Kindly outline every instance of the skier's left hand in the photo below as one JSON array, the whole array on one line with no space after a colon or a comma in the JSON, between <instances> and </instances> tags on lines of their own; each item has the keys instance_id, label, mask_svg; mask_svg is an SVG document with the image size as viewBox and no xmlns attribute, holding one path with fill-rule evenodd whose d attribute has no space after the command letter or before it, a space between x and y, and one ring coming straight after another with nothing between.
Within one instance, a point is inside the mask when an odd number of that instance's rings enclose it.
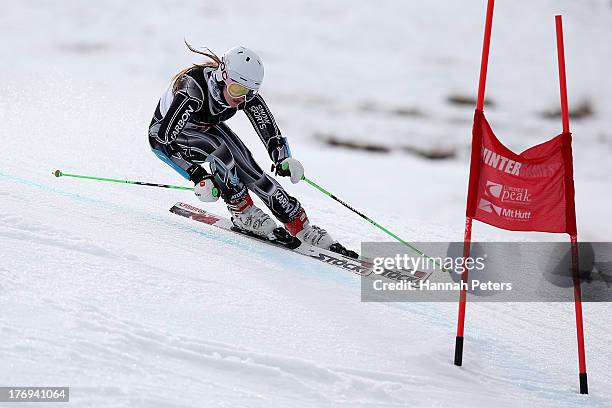
<instances>
[{"instance_id":1,"label":"skier's left hand","mask_svg":"<svg viewBox=\"0 0 612 408\"><path fill-rule=\"evenodd\" d=\"M213 180L212 175L206 175L200 182L195 184L194 188L194 192L196 196L200 201L207 202L214 202L218 200L220 195L220 191L216 186Z\"/></svg>"},{"instance_id":2,"label":"skier's left hand","mask_svg":"<svg viewBox=\"0 0 612 408\"><path fill-rule=\"evenodd\" d=\"M283 160L275 165L276 174L280 176L289 176L292 183L295 184L299 182L303 178L304 174L304 168L302 164L297 160L290 157Z\"/></svg>"}]
</instances>

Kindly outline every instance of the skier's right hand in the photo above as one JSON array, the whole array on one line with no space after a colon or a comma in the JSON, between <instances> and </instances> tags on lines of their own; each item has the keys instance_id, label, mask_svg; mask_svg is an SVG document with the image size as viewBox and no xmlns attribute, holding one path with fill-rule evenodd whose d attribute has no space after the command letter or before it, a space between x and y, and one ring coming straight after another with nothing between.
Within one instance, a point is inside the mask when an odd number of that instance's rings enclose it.
<instances>
[{"instance_id":1,"label":"skier's right hand","mask_svg":"<svg viewBox=\"0 0 612 408\"><path fill-rule=\"evenodd\" d=\"M213 202L217 201L220 195L220 191L215 185L211 175L207 175L200 182L195 184L194 189L195 194L198 199L204 202Z\"/></svg>"},{"instance_id":2,"label":"skier's right hand","mask_svg":"<svg viewBox=\"0 0 612 408\"><path fill-rule=\"evenodd\" d=\"M281 161L274 166L277 175L281 176L290 177L291 183L295 184L302 180L304 175L304 168L302 164L297 160L293 158L289 157Z\"/></svg>"}]
</instances>

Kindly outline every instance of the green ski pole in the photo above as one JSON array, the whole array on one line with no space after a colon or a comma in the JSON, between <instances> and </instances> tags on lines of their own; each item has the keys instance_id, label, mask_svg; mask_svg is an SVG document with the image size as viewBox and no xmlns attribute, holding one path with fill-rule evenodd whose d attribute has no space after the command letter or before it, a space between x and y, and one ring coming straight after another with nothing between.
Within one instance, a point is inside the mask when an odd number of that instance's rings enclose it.
<instances>
[{"instance_id":1,"label":"green ski pole","mask_svg":"<svg viewBox=\"0 0 612 408\"><path fill-rule=\"evenodd\" d=\"M57 177L71 177L76 178L110 182L131 184L156 187L173 189L182 190L188 190L192 191L195 189L193 187L189 187L172 185L153 183L138 181L117 179L107 178L92 176L82 175L76 174L64 173L60 170L55 170L52 174ZM215 197L219 195L219 191L215 186L213 189L213 194Z\"/></svg>"},{"instance_id":2,"label":"green ski pole","mask_svg":"<svg viewBox=\"0 0 612 408\"><path fill-rule=\"evenodd\" d=\"M325 189L316 183L304 176L303 175L302 180L321 192L339 203L364 219L385 233L406 246L418 254L430 260L431 258L414 246L375 221L361 212L357 210ZM282 163L282 170L288 170L288 163ZM436 263L444 272L449 272L437 262Z\"/></svg>"}]
</instances>

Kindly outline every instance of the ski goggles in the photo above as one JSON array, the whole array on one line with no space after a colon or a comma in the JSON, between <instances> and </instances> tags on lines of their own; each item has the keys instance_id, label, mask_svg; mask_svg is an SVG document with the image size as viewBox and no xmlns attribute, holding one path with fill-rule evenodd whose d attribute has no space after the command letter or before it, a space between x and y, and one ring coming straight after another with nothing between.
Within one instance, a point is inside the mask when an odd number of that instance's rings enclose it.
<instances>
[{"instance_id":1,"label":"ski goggles","mask_svg":"<svg viewBox=\"0 0 612 408\"><path fill-rule=\"evenodd\" d=\"M251 100L257 93L257 91L246 87L243 85L228 79L226 82L227 90L229 94L232 98L236 98L245 97L245 100Z\"/></svg>"}]
</instances>

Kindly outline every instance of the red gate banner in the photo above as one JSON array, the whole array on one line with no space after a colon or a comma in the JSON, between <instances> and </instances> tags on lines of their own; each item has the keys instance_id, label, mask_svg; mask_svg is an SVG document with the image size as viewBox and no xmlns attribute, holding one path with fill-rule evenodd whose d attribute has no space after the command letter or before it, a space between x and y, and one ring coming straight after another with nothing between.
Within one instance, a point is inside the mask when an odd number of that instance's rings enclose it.
<instances>
[{"instance_id":1,"label":"red gate banner","mask_svg":"<svg viewBox=\"0 0 612 408\"><path fill-rule=\"evenodd\" d=\"M543 143L530 148L520 154L514 153L500 142L493 132L482 111L477 110L474 119L472 142L472 152L468 195L467 216L499 228L517 231L534 231L576 234L571 137L571 133L563 133Z\"/></svg>"}]
</instances>

